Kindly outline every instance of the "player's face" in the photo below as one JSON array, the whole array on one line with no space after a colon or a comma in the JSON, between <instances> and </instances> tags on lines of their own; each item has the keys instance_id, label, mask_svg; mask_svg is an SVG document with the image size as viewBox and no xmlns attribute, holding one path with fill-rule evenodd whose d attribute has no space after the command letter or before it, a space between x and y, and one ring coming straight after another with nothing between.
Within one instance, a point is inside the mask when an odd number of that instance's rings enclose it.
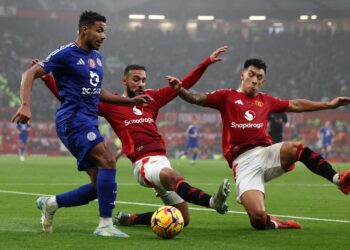
<instances>
[{"instance_id":1,"label":"player's face","mask_svg":"<svg viewBox=\"0 0 350 250\"><path fill-rule=\"evenodd\" d=\"M263 69L256 68L255 66L249 66L249 67L241 72L241 89L246 95L251 96L255 96L259 91L265 81L265 73Z\"/></svg>"},{"instance_id":2,"label":"player's face","mask_svg":"<svg viewBox=\"0 0 350 250\"><path fill-rule=\"evenodd\" d=\"M126 88L128 96L131 97L133 97L139 95L144 94L144 88L146 84L146 72L143 70L130 70L127 75L123 77L123 82Z\"/></svg>"},{"instance_id":3,"label":"player's face","mask_svg":"<svg viewBox=\"0 0 350 250\"><path fill-rule=\"evenodd\" d=\"M87 47L91 50L99 50L99 49L103 42L106 37L106 23L99 21L97 22L95 22L94 25L91 26L86 28L86 43Z\"/></svg>"}]
</instances>

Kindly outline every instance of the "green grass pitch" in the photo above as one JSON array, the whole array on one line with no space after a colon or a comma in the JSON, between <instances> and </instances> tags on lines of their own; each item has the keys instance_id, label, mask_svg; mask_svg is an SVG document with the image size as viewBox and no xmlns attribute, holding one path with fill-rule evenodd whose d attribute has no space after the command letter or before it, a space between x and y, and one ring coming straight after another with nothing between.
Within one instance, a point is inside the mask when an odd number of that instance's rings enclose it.
<instances>
[{"instance_id":1,"label":"green grass pitch","mask_svg":"<svg viewBox=\"0 0 350 250\"><path fill-rule=\"evenodd\" d=\"M76 171L75 160L70 157L28 157L23 163L15 156L0 156L0 249L261 249L350 249L350 196L345 196L332 184L320 177L313 174L300 164L294 171L266 184L266 208L270 214L278 215L282 219L288 218L298 220L302 225L302 230L288 230L256 231L252 229L242 207L235 200L235 191L231 172L224 161L200 161L193 167L188 160L171 160L173 168L181 172L190 183L210 193L214 192L223 178L229 178L232 185L231 195L229 199L230 212L224 215L190 204L191 222L178 237L172 240L162 240L155 235L149 227L138 226L121 228L132 237L123 239L94 237L92 233L98 222L98 207L95 201L85 206L73 208L62 208L56 213L54 221L54 232L49 234L41 232L41 227L39 223L40 214L34 203L40 194L56 194L73 189L88 182L88 177L85 173ZM161 205L161 200L155 197L152 190L138 185L133 175L130 162L123 158L117 163L118 200L115 211L138 212L152 211ZM349 169L349 165L337 164L334 168L344 170Z\"/></svg>"}]
</instances>

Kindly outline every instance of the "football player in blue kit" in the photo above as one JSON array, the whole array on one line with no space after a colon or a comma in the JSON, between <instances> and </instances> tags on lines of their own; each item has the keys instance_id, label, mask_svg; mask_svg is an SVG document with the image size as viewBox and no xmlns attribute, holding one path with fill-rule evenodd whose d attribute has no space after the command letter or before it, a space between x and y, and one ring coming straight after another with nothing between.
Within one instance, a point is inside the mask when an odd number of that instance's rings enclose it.
<instances>
[{"instance_id":1,"label":"football player in blue kit","mask_svg":"<svg viewBox=\"0 0 350 250\"><path fill-rule=\"evenodd\" d=\"M28 69L22 76L21 87L21 106L13 117L13 122L26 123L31 119L31 91L34 79L51 72L56 82L61 100L61 104L56 113L56 130L60 139L76 158L79 171L85 171L90 176L91 182L74 190L55 196L47 197L39 197L36 203L42 214L41 223L45 232L52 232L53 217L58 207L70 207L84 205L98 198L100 220L94 234L98 236L105 236L128 237L128 235L115 228L112 221L112 211L115 206L117 192L115 160L112 154L108 149L98 129L98 102L102 101L110 103L129 105L137 105L152 102L151 98L145 95L127 98L114 95L101 88L103 73L102 58L98 51L106 37L106 18L98 13L90 11L84 11L79 17L79 33L75 42L61 47L53 52L44 60Z\"/></svg>"},{"instance_id":2,"label":"football player in blue kit","mask_svg":"<svg viewBox=\"0 0 350 250\"><path fill-rule=\"evenodd\" d=\"M196 118L195 118L191 120L191 123L188 127L186 131L187 140L187 144L186 149L183 153L185 155L192 154L192 165L194 165L195 164L199 154L200 153L198 145L198 125L197 127L198 122Z\"/></svg>"},{"instance_id":3,"label":"football player in blue kit","mask_svg":"<svg viewBox=\"0 0 350 250\"><path fill-rule=\"evenodd\" d=\"M25 157L25 152L27 147L27 143L30 126L29 124L17 124L17 129L19 133L18 138L18 150L21 162L22 161L24 161Z\"/></svg>"},{"instance_id":4,"label":"football player in blue kit","mask_svg":"<svg viewBox=\"0 0 350 250\"><path fill-rule=\"evenodd\" d=\"M329 154L331 153L332 147L332 141L335 134L332 128L331 123L329 120L327 120L324 126L320 128L320 129L318 132L318 136L321 141L322 145L322 156L326 159L328 159Z\"/></svg>"}]
</instances>

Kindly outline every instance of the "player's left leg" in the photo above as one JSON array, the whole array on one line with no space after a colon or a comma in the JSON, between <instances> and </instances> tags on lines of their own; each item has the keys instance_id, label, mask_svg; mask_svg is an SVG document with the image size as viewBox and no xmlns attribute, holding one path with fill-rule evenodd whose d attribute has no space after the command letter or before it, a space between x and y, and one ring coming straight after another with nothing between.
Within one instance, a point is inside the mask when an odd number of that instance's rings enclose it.
<instances>
[{"instance_id":1,"label":"player's left leg","mask_svg":"<svg viewBox=\"0 0 350 250\"><path fill-rule=\"evenodd\" d=\"M141 185L149 187L153 187L160 190L161 189L175 192L184 200L191 203L214 209L218 212L222 214L226 213L228 209L226 202L226 200L230 192L230 183L226 178L220 186L216 194L212 196L197 188L192 186L186 181L183 178L179 173L172 169L169 160L164 156L149 156L151 157L146 157L134 163L134 174Z\"/></svg>"},{"instance_id":2,"label":"player's left leg","mask_svg":"<svg viewBox=\"0 0 350 250\"><path fill-rule=\"evenodd\" d=\"M314 152L309 148L300 143L296 142L284 142L281 148L281 160L282 168L286 170L293 164L297 161L301 161L308 169L314 173L323 177L338 186L344 194L348 194L350 191L350 170L344 172L339 174L334 170L331 164L327 161L320 155Z\"/></svg>"}]
</instances>

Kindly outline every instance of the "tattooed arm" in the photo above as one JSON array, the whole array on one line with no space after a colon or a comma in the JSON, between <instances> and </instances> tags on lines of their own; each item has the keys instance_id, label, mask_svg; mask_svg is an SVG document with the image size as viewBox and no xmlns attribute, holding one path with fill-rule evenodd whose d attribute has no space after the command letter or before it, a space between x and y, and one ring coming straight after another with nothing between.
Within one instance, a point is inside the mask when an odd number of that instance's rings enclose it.
<instances>
[{"instance_id":1,"label":"tattooed arm","mask_svg":"<svg viewBox=\"0 0 350 250\"><path fill-rule=\"evenodd\" d=\"M183 88L180 80L176 78L171 76L168 76L166 77L168 81L170 86L175 90L182 99L192 104L194 104L202 106L205 104L207 98L207 94L202 92L196 92Z\"/></svg>"}]
</instances>

